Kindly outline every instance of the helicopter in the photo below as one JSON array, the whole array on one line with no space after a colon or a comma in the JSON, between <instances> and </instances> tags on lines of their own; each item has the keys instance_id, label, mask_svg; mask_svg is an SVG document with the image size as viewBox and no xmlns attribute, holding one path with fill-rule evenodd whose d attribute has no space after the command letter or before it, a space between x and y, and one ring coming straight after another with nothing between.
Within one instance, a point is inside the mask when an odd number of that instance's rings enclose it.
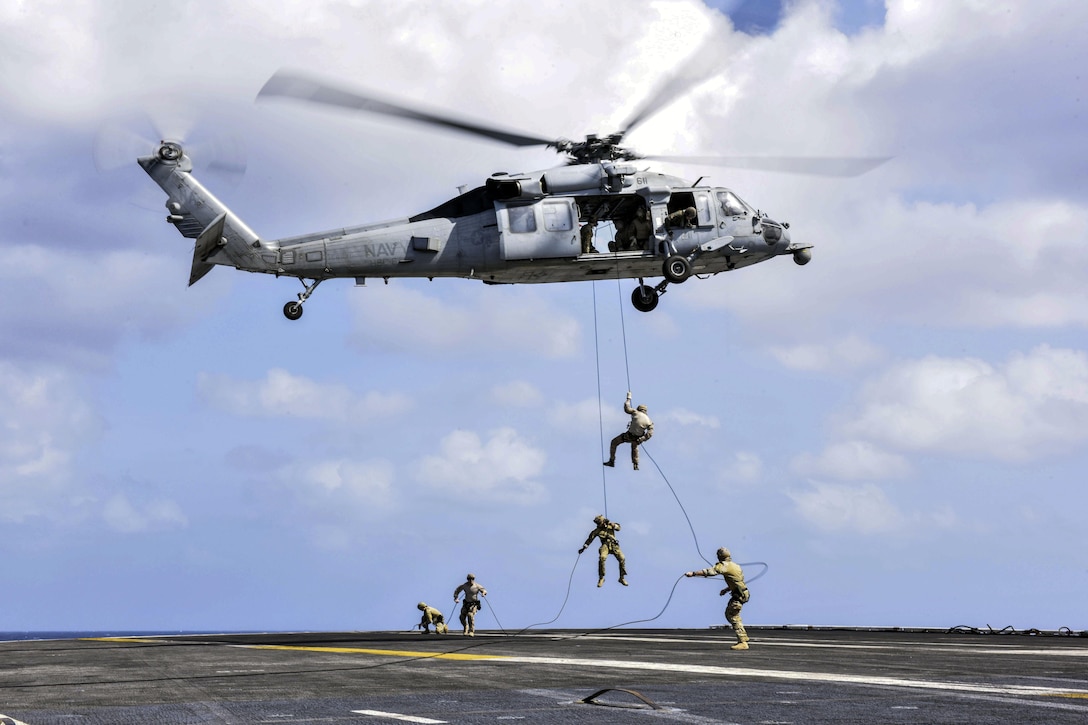
<instances>
[{"instance_id":1,"label":"helicopter","mask_svg":"<svg viewBox=\"0 0 1088 725\"><path fill-rule=\"evenodd\" d=\"M621 145L625 135L662 106L660 93L642 104L618 132L603 136L588 133L583 141L541 137L386 100L283 69L273 74L257 95L258 100L280 98L405 119L478 136L519 147L546 146L566 156L562 165L526 173L494 173L479 185L431 209L408 217L273 240L260 237L193 176L193 163L180 140L165 139L137 162L166 193L167 220L185 237L195 239L189 285L195 284L217 265L299 279L304 289L282 307L287 319L298 320L308 299L324 280L352 277L359 286L369 278L465 278L489 284L555 283L605 279L638 279L630 299L637 311L653 311L670 284L682 284L692 276L707 277L788 255L798 266L810 262L813 244L792 241L788 223L774 220L725 187L702 185L635 165L638 160L697 163L844 177L862 174L887 160L883 158L808 158L643 156ZM585 225L612 224L619 231L604 252L582 242Z\"/></svg>"}]
</instances>

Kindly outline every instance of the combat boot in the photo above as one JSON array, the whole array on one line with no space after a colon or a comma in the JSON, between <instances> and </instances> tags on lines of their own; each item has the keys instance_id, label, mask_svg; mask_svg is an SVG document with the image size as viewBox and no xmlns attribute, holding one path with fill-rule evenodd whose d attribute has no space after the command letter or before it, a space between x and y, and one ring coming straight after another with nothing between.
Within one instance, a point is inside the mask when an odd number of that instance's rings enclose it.
<instances>
[{"instance_id":1,"label":"combat boot","mask_svg":"<svg viewBox=\"0 0 1088 725\"><path fill-rule=\"evenodd\" d=\"M623 577L622 577L618 580L620 584L624 586L628 586L628 584L625 578Z\"/></svg>"},{"instance_id":2,"label":"combat boot","mask_svg":"<svg viewBox=\"0 0 1088 725\"><path fill-rule=\"evenodd\" d=\"M599 578L597 586L600 587L598 588L603 587L605 580L602 576L601 578Z\"/></svg>"},{"instance_id":3,"label":"combat boot","mask_svg":"<svg viewBox=\"0 0 1088 725\"><path fill-rule=\"evenodd\" d=\"M730 649L735 650L749 650L749 645L747 641L741 641L731 646Z\"/></svg>"},{"instance_id":4,"label":"combat boot","mask_svg":"<svg viewBox=\"0 0 1088 725\"><path fill-rule=\"evenodd\" d=\"M603 465L607 467L614 467L615 465L614 460L610 460L603 463Z\"/></svg>"}]
</instances>

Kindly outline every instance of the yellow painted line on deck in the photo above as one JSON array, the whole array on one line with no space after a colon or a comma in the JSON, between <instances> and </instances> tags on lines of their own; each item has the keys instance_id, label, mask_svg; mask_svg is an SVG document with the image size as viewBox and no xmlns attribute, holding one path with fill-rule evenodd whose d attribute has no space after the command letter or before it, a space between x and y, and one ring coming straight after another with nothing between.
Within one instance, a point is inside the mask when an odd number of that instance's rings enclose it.
<instances>
[{"instance_id":1,"label":"yellow painted line on deck","mask_svg":"<svg viewBox=\"0 0 1088 725\"><path fill-rule=\"evenodd\" d=\"M341 647L299 646L287 645L234 645L249 649L257 649L349 654L361 654L413 658L430 658L469 661L498 660L508 660L505 656L419 651L410 651Z\"/></svg>"}]
</instances>

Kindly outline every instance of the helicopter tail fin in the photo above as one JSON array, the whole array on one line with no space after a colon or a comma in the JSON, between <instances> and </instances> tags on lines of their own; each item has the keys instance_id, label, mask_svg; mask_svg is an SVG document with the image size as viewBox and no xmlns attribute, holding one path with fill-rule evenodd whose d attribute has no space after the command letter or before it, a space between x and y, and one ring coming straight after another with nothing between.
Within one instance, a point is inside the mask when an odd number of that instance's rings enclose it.
<instances>
[{"instance_id":1,"label":"helicopter tail fin","mask_svg":"<svg viewBox=\"0 0 1088 725\"><path fill-rule=\"evenodd\" d=\"M138 163L167 194L167 221L175 226L184 237L196 239L189 285L195 284L218 263L252 271L270 271L272 265L261 255L264 246L258 236L196 179L191 175L192 163L176 142L163 141L153 155L139 158Z\"/></svg>"}]
</instances>

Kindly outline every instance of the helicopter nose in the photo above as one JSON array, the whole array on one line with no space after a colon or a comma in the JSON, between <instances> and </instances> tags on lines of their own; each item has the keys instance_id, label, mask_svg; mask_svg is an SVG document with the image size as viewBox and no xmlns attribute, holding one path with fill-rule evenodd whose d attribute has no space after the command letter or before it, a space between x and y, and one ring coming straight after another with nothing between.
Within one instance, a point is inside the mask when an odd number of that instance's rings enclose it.
<instances>
[{"instance_id":1,"label":"helicopter nose","mask_svg":"<svg viewBox=\"0 0 1088 725\"><path fill-rule=\"evenodd\" d=\"M788 223L778 223L766 217L761 224L763 237L769 245L776 245L780 243L789 244L790 240L790 234L788 230Z\"/></svg>"}]
</instances>

